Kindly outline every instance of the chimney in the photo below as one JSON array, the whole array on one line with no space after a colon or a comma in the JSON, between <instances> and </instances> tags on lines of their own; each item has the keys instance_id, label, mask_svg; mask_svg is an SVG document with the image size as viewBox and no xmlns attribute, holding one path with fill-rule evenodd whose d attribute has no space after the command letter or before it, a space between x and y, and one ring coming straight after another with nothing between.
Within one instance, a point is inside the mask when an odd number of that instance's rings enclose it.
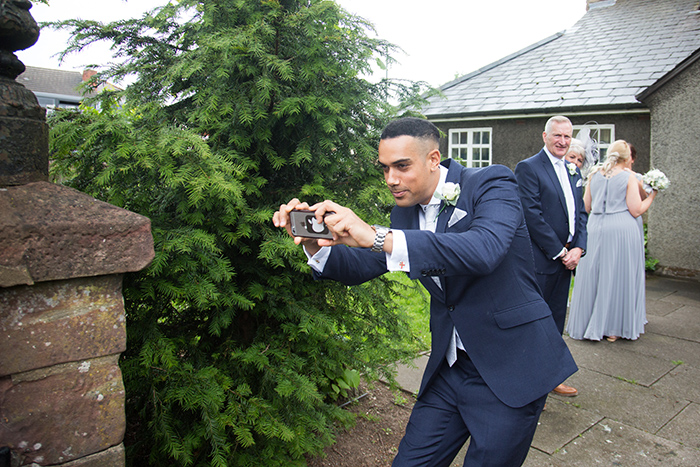
<instances>
[{"instance_id":1,"label":"chimney","mask_svg":"<svg viewBox=\"0 0 700 467\"><path fill-rule=\"evenodd\" d=\"M82 81L85 82L89 80L95 75L97 74L97 71L91 69L87 69L83 71L82 76Z\"/></svg>"}]
</instances>

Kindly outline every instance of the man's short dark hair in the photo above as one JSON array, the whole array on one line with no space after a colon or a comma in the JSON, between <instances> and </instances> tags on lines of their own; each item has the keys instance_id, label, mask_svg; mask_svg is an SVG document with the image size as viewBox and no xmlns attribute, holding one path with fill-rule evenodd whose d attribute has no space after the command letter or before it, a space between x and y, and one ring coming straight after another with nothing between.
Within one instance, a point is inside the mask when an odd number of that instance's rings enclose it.
<instances>
[{"instance_id":1,"label":"man's short dark hair","mask_svg":"<svg viewBox=\"0 0 700 467\"><path fill-rule=\"evenodd\" d=\"M432 139L435 143L439 143L440 134L439 130L434 124L427 120L414 117L405 117L393 121L386 126L381 135L381 140L394 138L402 136L409 136L422 139Z\"/></svg>"}]
</instances>

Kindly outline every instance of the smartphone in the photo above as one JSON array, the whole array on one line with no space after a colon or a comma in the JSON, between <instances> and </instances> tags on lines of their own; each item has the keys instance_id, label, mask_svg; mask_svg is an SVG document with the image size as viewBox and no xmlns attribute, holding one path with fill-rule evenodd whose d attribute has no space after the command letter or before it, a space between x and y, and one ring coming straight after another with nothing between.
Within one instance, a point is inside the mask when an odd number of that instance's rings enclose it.
<instances>
[{"instance_id":1,"label":"smartphone","mask_svg":"<svg viewBox=\"0 0 700 467\"><path fill-rule=\"evenodd\" d=\"M314 238L331 239L333 238L332 234L324 222L320 223L316 219L314 211L302 210L291 210L290 215L291 228L293 236L301 237Z\"/></svg>"}]
</instances>

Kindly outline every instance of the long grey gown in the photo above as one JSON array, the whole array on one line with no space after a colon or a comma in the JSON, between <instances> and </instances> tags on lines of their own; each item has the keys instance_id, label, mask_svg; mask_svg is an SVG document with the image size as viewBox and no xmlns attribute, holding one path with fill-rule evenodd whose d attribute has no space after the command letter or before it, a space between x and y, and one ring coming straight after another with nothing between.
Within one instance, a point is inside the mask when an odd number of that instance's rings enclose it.
<instances>
[{"instance_id":1,"label":"long grey gown","mask_svg":"<svg viewBox=\"0 0 700 467\"><path fill-rule=\"evenodd\" d=\"M568 322L566 330L573 339L601 340L604 336L617 336L629 339L637 339L644 329L646 323L643 237L637 219L631 215L626 204L626 190L630 172L623 171L610 178L604 177L601 172L595 172L588 187L591 191L591 211L588 221L588 248L586 254L580 261L576 272Z\"/></svg>"}]
</instances>

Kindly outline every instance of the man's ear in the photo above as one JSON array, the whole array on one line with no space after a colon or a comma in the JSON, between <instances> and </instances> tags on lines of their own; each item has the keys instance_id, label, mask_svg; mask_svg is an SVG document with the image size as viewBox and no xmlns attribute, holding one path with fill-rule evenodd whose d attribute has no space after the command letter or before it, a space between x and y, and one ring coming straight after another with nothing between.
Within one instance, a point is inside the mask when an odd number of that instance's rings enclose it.
<instances>
[{"instance_id":1,"label":"man's ear","mask_svg":"<svg viewBox=\"0 0 700 467\"><path fill-rule=\"evenodd\" d=\"M436 148L429 152L427 156L431 169L439 169L439 165L441 160L441 155L439 149Z\"/></svg>"}]
</instances>

